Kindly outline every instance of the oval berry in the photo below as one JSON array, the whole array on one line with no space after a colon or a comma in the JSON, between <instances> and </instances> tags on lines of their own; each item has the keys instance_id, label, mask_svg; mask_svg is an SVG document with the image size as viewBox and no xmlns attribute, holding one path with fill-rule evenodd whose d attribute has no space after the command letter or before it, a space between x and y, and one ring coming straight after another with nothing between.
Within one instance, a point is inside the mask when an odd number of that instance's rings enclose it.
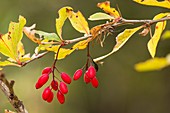
<instances>
[{"instance_id":1,"label":"oval berry","mask_svg":"<svg viewBox=\"0 0 170 113\"><path fill-rule=\"evenodd\" d=\"M58 90L57 94L57 98L60 103L63 104L65 101L65 96Z\"/></svg>"},{"instance_id":2,"label":"oval berry","mask_svg":"<svg viewBox=\"0 0 170 113\"><path fill-rule=\"evenodd\" d=\"M62 79L65 83L70 84L71 82L71 78L67 73L63 72L62 71L61 76Z\"/></svg>"},{"instance_id":3,"label":"oval berry","mask_svg":"<svg viewBox=\"0 0 170 113\"><path fill-rule=\"evenodd\" d=\"M52 71L51 67L47 67L42 70L42 74L50 74Z\"/></svg>"},{"instance_id":4,"label":"oval berry","mask_svg":"<svg viewBox=\"0 0 170 113\"><path fill-rule=\"evenodd\" d=\"M87 71L87 76L91 79L95 77L96 75L96 71L94 67L92 66L90 66Z\"/></svg>"},{"instance_id":5,"label":"oval berry","mask_svg":"<svg viewBox=\"0 0 170 113\"><path fill-rule=\"evenodd\" d=\"M44 99L46 101L50 96L52 92L50 88L48 87L46 88L45 88L42 94L43 101Z\"/></svg>"},{"instance_id":6,"label":"oval berry","mask_svg":"<svg viewBox=\"0 0 170 113\"><path fill-rule=\"evenodd\" d=\"M83 70L82 69L78 69L74 74L73 76L73 80L77 80L82 76Z\"/></svg>"},{"instance_id":7,"label":"oval berry","mask_svg":"<svg viewBox=\"0 0 170 113\"><path fill-rule=\"evenodd\" d=\"M64 94L67 94L68 93L68 89L66 84L64 82L60 82L60 86L58 87L60 87L60 91Z\"/></svg>"},{"instance_id":8,"label":"oval berry","mask_svg":"<svg viewBox=\"0 0 170 113\"><path fill-rule=\"evenodd\" d=\"M41 85L37 82L35 86L37 90L38 89L42 87L42 85Z\"/></svg>"},{"instance_id":9,"label":"oval berry","mask_svg":"<svg viewBox=\"0 0 170 113\"><path fill-rule=\"evenodd\" d=\"M96 77L94 77L91 81L93 87L96 88L98 87L99 83Z\"/></svg>"},{"instance_id":10,"label":"oval berry","mask_svg":"<svg viewBox=\"0 0 170 113\"><path fill-rule=\"evenodd\" d=\"M48 74L44 74L39 77L41 78L39 78L37 83L36 84L36 89L38 89L42 87L48 80L49 79L49 75Z\"/></svg>"},{"instance_id":11,"label":"oval berry","mask_svg":"<svg viewBox=\"0 0 170 113\"><path fill-rule=\"evenodd\" d=\"M58 82L54 80L51 82L51 85L52 89L56 91L57 89L58 91Z\"/></svg>"},{"instance_id":12,"label":"oval berry","mask_svg":"<svg viewBox=\"0 0 170 113\"><path fill-rule=\"evenodd\" d=\"M53 92L52 92L46 101L49 103L51 103L53 99L54 95Z\"/></svg>"},{"instance_id":13,"label":"oval berry","mask_svg":"<svg viewBox=\"0 0 170 113\"><path fill-rule=\"evenodd\" d=\"M88 78L87 74L87 70L86 73L84 75L84 81L87 85L91 80Z\"/></svg>"}]
</instances>

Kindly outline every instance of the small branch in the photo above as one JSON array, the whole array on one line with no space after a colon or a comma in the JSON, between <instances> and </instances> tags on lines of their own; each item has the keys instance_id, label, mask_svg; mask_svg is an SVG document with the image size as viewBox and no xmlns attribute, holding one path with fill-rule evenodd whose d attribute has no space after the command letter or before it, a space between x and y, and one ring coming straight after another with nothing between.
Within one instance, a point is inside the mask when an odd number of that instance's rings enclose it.
<instances>
[{"instance_id":1,"label":"small branch","mask_svg":"<svg viewBox=\"0 0 170 113\"><path fill-rule=\"evenodd\" d=\"M139 23L150 24L151 25L155 23L163 21L170 20L170 17L168 16L165 17L160 19L154 20L148 20L150 19L146 20L148 19L144 20L130 20L122 18L121 22L122 21L124 23L129 23L134 24Z\"/></svg>"},{"instance_id":2,"label":"small branch","mask_svg":"<svg viewBox=\"0 0 170 113\"><path fill-rule=\"evenodd\" d=\"M77 38L70 40L66 40L64 41L66 45L80 41L91 37L93 36L90 34L89 35L85 35L85 36Z\"/></svg>"},{"instance_id":3,"label":"small branch","mask_svg":"<svg viewBox=\"0 0 170 113\"><path fill-rule=\"evenodd\" d=\"M44 56L48 53L50 52L48 51L42 53L41 54L35 55L34 55L32 59L22 63L21 66L22 67L31 62Z\"/></svg>"},{"instance_id":4,"label":"small branch","mask_svg":"<svg viewBox=\"0 0 170 113\"><path fill-rule=\"evenodd\" d=\"M16 112L21 113L28 113L28 112L24 106L22 101L20 100L19 99L15 94L14 90L13 89L14 84L15 82L14 81L10 81L10 82L6 79L4 73L0 72L0 88L4 94L5 94L9 101L16 111Z\"/></svg>"}]
</instances>

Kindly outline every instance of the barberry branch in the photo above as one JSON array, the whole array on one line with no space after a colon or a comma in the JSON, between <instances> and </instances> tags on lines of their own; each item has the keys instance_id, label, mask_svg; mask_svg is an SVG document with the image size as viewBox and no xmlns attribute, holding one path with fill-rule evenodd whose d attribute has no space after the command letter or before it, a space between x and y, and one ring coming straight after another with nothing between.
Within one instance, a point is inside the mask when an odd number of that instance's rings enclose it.
<instances>
[{"instance_id":1,"label":"barberry branch","mask_svg":"<svg viewBox=\"0 0 170 113\"><path fill-rule=\"evenodd\" d=\"M117 22L112 21L114 22L108 22L104 24L98 25L96 26L101 26L101 30L96 33L97 34L96 36L100 35L104 32L108 32L108 30L110 30L114 31L116 27L130 24L134 25L137 24L143 24L143 27L147 27L157 23L158 22L169 20L170 20L170 16L165 17L160 19L154 20L145 19L141 20L135 20L127 19L120 17L120 18L115 21ZM92 37L94 36L91 34L89 34L87 35L73 39L69 40L64 40L61 42L42 42L42 44L53 44L62 45L64 42L64 45L63 46L78 42L82 40L88 39L89 38L93 39ZM49 52L47 50L46 52L39 54L32 59L28 61L21 64L21 68L22 67L31 62L44 56ZM103 59L99 59L94 61L97 62Z\"/></svg>"},{"instance_id":2,"label":"barberry branch","mask_svg":"<svg viewBox=\"0 0 170 113\"><path fill-rule=\"evenodd\" d=\"M23 104L24 103L20 100L19 99L16 95L13 89L13 88L15 81L13 81L13 80L9 82L6 78L4 74L5 73L0 72L0 88L4 94L5 94L12 106L13 106L17 113L28 113L28 112Z\"/></svg>"},{"instance_id":3,"label":"barberry branch","mask_svg":"<svg viewBox=\"0 0 170 113\"><path fill-rule=\"evenodd\" d=\"M22 67L31 62L44 56L48 53L49 53L49 51L45 51L45 52L35 55L35 53L32 58L32 59L25 62L21 64L21 68Z\"/></svg>"}]
</instances>

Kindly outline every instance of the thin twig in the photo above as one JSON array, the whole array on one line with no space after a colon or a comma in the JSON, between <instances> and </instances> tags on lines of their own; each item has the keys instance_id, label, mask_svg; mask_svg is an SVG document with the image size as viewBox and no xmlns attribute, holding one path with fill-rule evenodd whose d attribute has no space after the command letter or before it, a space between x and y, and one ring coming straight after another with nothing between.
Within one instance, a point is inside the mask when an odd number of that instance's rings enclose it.
<instances>
[{"instance_id":1,"label":"thin twig","mask_svg":"<svg viewBox=\"0 0 170 113\"><path fill-rule=\"evenodd\" d=\"M4 94L5 94L9 101L16 111L16 112L21 113L28 113L28 112L23 104L24 103L20 100L19 99L16 95L13 89L14 84L15 82L14 81L10 81L10 82L6 79L4 73L0 72L0 88Z\"/></svg>"},{"instance_id":2,"label":"thin twig","mask_svg":"<svg viewBox=\"0 0 170 113\"><path fill-rule=\"evenodd\" d=\"M46 51L42 53L37 55L33 55L33 58L32 59L22 63L21 66L22 67L31 62L44 56L48 53L50 52L48 51Z\"/></svg>"}]
</instances>

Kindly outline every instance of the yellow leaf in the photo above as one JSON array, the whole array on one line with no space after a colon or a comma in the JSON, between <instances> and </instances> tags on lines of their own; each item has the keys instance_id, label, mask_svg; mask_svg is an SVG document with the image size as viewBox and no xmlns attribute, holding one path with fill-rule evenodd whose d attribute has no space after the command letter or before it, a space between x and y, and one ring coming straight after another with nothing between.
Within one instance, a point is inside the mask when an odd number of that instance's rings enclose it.
<instances>
[{"instance_id":1,"label":"yellow leaf","mask_svg":"<svg viewBox=\"0 0 170 113\"><path fill-rule=\"evenodd\" d=\"M99 20L111 20L116 19L114 17L107 14L105 13L99 12L97 13L96 13L90 16L88 19L92 21Z\"/></svg>"},{"instance_id":2,"label":"yellow leaf","mask_svg":"<svg viewBox=\"0 0 170 113\"><path fill-rule=\"evenodd\" d=\"M160 0L162 1L156 0L132 0L135 2L145 5L155 6L162 7L170 9L170 1L168 0Z\"/></svg>"},{"instance_id":3,"label":"yellow leaf","mask_svg":"<svg viewBox=\"0 0 170 113\"><path fill-rule=\"evenodd\" d=\"M84 49L86 48L88 44L88 40L84 40L82 41L81 41L75 44L72 48L77 50Z\"/></svg>"},{"instance_id":4,"label":"yellow leaf","mask_svg":"<svg viewBox=\"0 0 170 113\"><path fill-rule=\"evenodd\" d=\"M170 65L167 60L166 58L152 58L154 59L150 59L144 62L141 62L135 65L135 69L140 72L145 71L162 70L161 69Z\"/></svg>"},{"instance_id":5,"label":"yellow leaf","mask_svg":"<svg viewBox=\"0 0 170 113\"><path fill-rule=\"evenodd\" d=\"M60 17L56 19L56 29L58 34L61 39L62 39L62 28L64 24L64 23L68 16L67 15L67 10L74 10L72 8L67 6L68 7L65 7L61 8L58 12L59 16Z\"/></svg>"},{"instance_id":6,"label":"yellow leaf","mask_svg":"<svg viewBox=\"0 0 170 113\"><path fill-rule=\"evenodd\" d=\"M16 66L20 67L20 65L16 64L6 60L7 61L0 61L0 67L9 66Z\"/></svg>"},{"instance_id":7,"label":"yellow leaf","mask_svg":"<svg viewBox=\"0 0 170 113\"><path fill-rule=\"evenodd\" d=\"M20 42L23 36L23 28L26 23L26 19L24 17L20 16L19 17L19 23L11 22L9 26L8 33L4 34L6 35L1 35L0 38L0 52L4 55L13 59L17 62L19 62L19 56L20 58L19 54L20 50L18 50L20 46L17 44L20 44Z\"/></svg>"},{"instance_id":8,"label":"yellow leaf","mask_svg":"<svg viewBox=\"0 0 170 113\"><path fill-rule=\"evenodd\" d=\"M156 53L156 51L157 45L160 39L162 33L165 28L166 24L166 21L162 21L164 22L158 22L155 27L155 31L153 36L149 41L147 45L148 47L148 49L152 57L154 57ZM157 15L154 17L154 20L159 19L163 17L164 17L170 13L161 13Z\"/></svg>"},{"instance_id":9,"label":"yellow leaf","mask_svg":"<svg viewBox=\"0 0 170 113\"><path fill-rule=\"evenodd\" d=\"M77 43L73 45L71 49L64 48L60 48L58 55L58 58L59 60L64 58L69 55L76 50L86 49L85 48L87 47L88 43L89 40L87 40L89 39L78 42ZM56 45L51 47L47 46L40 46L39 49L41 50L45 50L52 51L56 53L57 53L60 46L61 45Z\"/></svg>"},{"instance_id":10,"label":"yellow leaf","mask_svg":"<svg viewBox=\"0 0 170 113\"><path fill-rule=\"evenodd\" d=\"M115 52L119 50L128 40L133 34L143 27L144 26L140 26L135 28L129 29L125 29L122 33L118 34L118 36L116 38L116 44L111 52L107 54L100 57L94 59L95 62L97 62L104 59L105 58L106 58L111 55Z\"/></svg>"},{"instance_id":11,"label":"yellow leaf","mask_svg":"<svg viewBox=\"0 0 170 113\"><path fill-rule=\"evenodd\" d=\"M120 16L120 15L116 9L115 8L111 8L110 5L110 1L107 1L99 3L98 2L97 6L102 9L107 13L115 18L119 18Z\"/></svg>"},{"instance_id":12,"label":"yellow leaf","mask_svg":"<svg viewBox=\"0 0 170 113\"><path fill-rule=\"evenodd\" d=\"M170 30L168 30L164 32L162 36L163 39L169 39L170 37Z\"/></svg>"},{"instance_id":13,"label":"yellow leaf","mask_svg":"<svg viewBox=\"0 0 170 113\"><path fill-rule=\"evenodd\" d=\"M87 21L86 20L80 11L79 11L76 13L71 10L68 9L67 12L68 17L73 27L78 31L82 33L89 34L90 33Z\"/></svg>"}]
</instances>

